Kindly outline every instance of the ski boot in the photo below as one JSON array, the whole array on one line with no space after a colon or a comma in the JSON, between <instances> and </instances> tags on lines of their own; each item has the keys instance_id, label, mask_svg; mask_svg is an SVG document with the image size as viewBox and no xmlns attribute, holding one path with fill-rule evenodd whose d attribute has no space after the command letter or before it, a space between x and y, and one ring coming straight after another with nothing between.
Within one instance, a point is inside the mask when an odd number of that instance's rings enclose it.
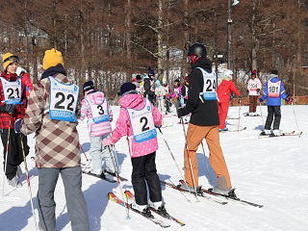
<instances>
[{"instance_id":1,"label":"ski boot","mask_svg":"<svg viewBox=\"0 0 308 231\"><path fill-rule=\"evenodd\" d=\"M223 132L228 131L228 128L226 127L222 129L219 129L219 132Z\"/></svg>"},{"instance_id":2,"label":"ski boot","mask_svg":"<svg viewBox=\"0 0 308 231\"><path fill-rule=\"evenodd\" d=\"M272 134L271 130L264 130L258 135L262 136L271 135Z\"/></svg>"},{"instance_id":3,"label":"ski boot","mask_svg":"<svg viewBox=\"0 0 308 231\"><path fill-rule=\"evenodd\" d=\"M281 131L279 129L275 129L271 132L273 133L268 136L272 137L281 136Z\"/></svg>"},{"instance_id":4,"label":"ski boot","mask_svg":"<svg viewBox=\"0 0 308 231\"><path fill-rule=\"evenodd\" d=\"M165 217L168 217L169 215L165 208L164 203L163 201L155 202L151 202L150 200L149 205L150 207L154 209L161 215Z\"/></svg>"},{"instance_id":5,"label":"ski boot","mask_svg":"<svg viewBox=\"0 0 308 231\"><path fill-rule=\"evenodd\" d=\"M10 180L8 180L8 185L9 185L14 188L18 188L22 187L22 185L17 176L15 176Z\"/></svg>"},{"instance_id":6,"label":"ski boot","mask_svg":"<svg viewBox=\"0 0 308 231\"><path fill-rule=\"evenodd\" d=\"M143 214L143 216L151 218L155 217L151 214L150 207L147 205L139 205L135 202L134 201L131 205L131 208L137 210Z\"/></svg>"}]
</instances>

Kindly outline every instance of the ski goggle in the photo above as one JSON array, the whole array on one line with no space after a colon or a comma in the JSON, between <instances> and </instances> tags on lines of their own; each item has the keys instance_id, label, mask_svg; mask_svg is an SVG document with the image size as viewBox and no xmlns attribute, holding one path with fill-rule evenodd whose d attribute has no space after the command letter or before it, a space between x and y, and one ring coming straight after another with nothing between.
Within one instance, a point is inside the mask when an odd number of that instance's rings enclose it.
<instances>
[{"instance_id":1,"label":"ski goggle","mask_svg":"<svg viewBox=\"0 0 308 231\"><path fill-rule=\"evenodd\" d=\"M13 63L15 62L18 63L19 61L19 57L17 56L11 56L9 57L4 60L3 61L4 64L6 62L9 61Z\"/></svg>"},{"instance_id":2,"label":"ski goggle","mask_svg":"<svg viewBox=\"0 0 308 231\"><path fill-rule=\"evenodd\" d=\"M188 56L187 57L188 62L193 64L197 62L199 59L200 58L196 55L193 54Z\"/></svg>"}]
</instances>

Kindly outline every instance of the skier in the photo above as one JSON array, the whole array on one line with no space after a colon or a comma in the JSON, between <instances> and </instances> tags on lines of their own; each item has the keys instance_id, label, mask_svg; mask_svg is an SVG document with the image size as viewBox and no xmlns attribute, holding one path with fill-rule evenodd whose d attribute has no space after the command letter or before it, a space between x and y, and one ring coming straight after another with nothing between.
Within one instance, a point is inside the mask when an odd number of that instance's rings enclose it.
<instances>
[{"instance_id":1,"label":"skier","mask_svg":"<svg viewBox=\"0 0 308 231\"><path fill-rule=\"evenodd\" d=\"M186 93L185 86L183 85L179 79L175 79L177 80L174 80L174 86L173 84L174 89L174 93L171 96L175 105L176 108L183 107L185 105L187 97L186 98Z\"/></svg>"},{"instance_id":2,"label":"skier","mask_svg":"<svg viewBox=\"0 0 308 231\"><path fill-rule=\"evenodd\" d=\"M144 84L143 77L139 74L137 75L136 76L136 82L134 83L136 86L136 90L142 95L144 95Z\"/></svg>"},{"instance_id":3,"label":"skier","mask_svg":"<svg viewBox=\"0 0 308 231\"><path fill-rule=\"evenodd\" d=\"M11 53L5 53L2 58L3 71L0 76L0 122L1 138L4 149L3 156L5 173L9 185L13 187L20 187L21 185L19 179L21 172L19 166L23 161L23 150L26 156L29 154L29 147L27 144L27 136L16 134L13 130L15 121L18 119L23 118L25 114L25 110L27 105L25 85L22 83L21 76L17 75L16 71L18 67L19 60L18 56L14 55ZM22 148L24 145L24 151Z\"/></svg>"},{"instance_id":4,"label":"skier","mask_svg":"<svg viewBox=\"0 0 308 231\"><path fill-rule=\"evenodd\" d=\"M39 224L41 230L56 230L56 225L54 193L58 178L60 173L62 178L64 186L68 212L71 222L72 230L89 231L89 224L86 203L81 188L82 177L80 164L79 143L78 133L76 128L77 124L76 112L79 89L77 85L71 83L66 76L62 54L54 48L46 51L43 60L43 67L44 71L38 84L35 84L29 98L29 103L23 120L16 121L15 126L16 133L20 131L26 135L36 132L36 166L38 169L39 179L38 194L37 199L40 219Z\"/></svg>"},{"instance_id":5,"label":"skier","mask_svg":"<svg viewBox=\"0 0 308 231\"><path fill-rule=\"evenodd\" d=\"M189 76L189 86L187 103L185 107L178 109L178 116L181 117L190 113L191 113L191 116L186 138L186 143L184 157L185 179L190 190L193 191L198 188L198 165L196 155L196 151L204 138L207 142L210 153L209 158L210 163L216 175L216 184L213 191L229 195L233 192L229 174L224 158L220 144L218 127L219 123L218 112L218 106L216 92L216 78L215 74L212 70L212 63L207 57L206 47L202 44L196 43L189 47L188 54L188 59L191 64L192 70ZM186 185L180 185L180 187L186 187Z\"/></svg>"},{"instance_id":6,"label":"skier","mask_svg":"<svg viewBox=\"0 0 308 231\"><path fill-rule=\"evenodd\" d=\"M249 97L249 113L246 115L251 116L256 116L257 114L256 115L257 102L261 92L262 85L260 80L257 76L257 74L256 70L253 70L251 73L251 79L250 77L247 84L247 88Z\"/></svg>"},{"instance_id":7,"label":"skier","mask_svg":"<svg viewBox=\"0 0 308 231\"><path fill-rule=\"evenodd\" d=\"M157 108L161 111L159 112L163 112L164 109L163 108L165 92L165 88L161 85L160 80L156 80L155 83L155 96L156 94Z\"/></svg>"},{"instance_id":8,"label":"skier","mask_svg":"<svg viewBox=\"0 0 308 231\"><path fill-rule=\"evenodd\" d=\"M220 123L219 127L219 131L227 131L228 129L226 126L225 122L227 117L229 107L229 103L231 99L232 94L235 94L236 96L240 96L240 93L232 80L233 75L233 71L228 69L225 73L225 77L219 85L217 89L217 93L219 101L218 102L219 108L218 113L219 111L219 119Z\"/></svg>"},{"instance_id":9,"label":"skier","mask_svg":"<svg viewBox=\"0 0 308 231\"><path fill-rule=\"evenodd\" d=\"M278 71L276 70L272 70L271 73L271 78L264 84L263 91L263 96L258 101L262 102L266 100L266 104L268 109L268 113L264 129L260 134L261 135L281 136L281 132L279 129L281 117L281 99L285 99L286 103L290 103L294 100L293 99L289 97L285 91L284 84L282 80L278 77ZM273 120L274 116L273 130L271 131L272 124Z\"/></svg>"},{"instance_id":10,"label":"skier","mask_svg":"<svg viewBox=\"0 0 308 231\"><path fill-rule=\"evenodd\" d=\"M143 87L144 93L144 97L148 99L153 105L156 105L155 85L154 79L155 75L154 71L149 67L148 70L148 75L145 76L143 80L144 82Z\"/></svg>"},{"instance_id":11,"label":"skier","mask_svg":"<svg viewBox=\"0 0 308 231\"><path fill-rule=\"evenodd\" d=\"M172 104L170 101L170 89L168 84L166 83L168 82L163 82L164 92L164 97L163 95L165 110L165 114L172 112L170 110L170 106L171 108Z\"/></svg>"},{"instance_id":12,"label":"skier","mask_svg":"<svg viewBox=\"0 0 308 231\"><path fill-rule=\"evenodd\" d=\"M88 126L90 138L90 151L92 159L91 160L91 173L104 177L105 172L109 173L114 174L115 170L112 161L111 154L109 151L108 147L102 146L102 140L108 137L112 130L111 125L113 114L108 102L104 95L104 93L100 91L96 91L94 85L93 81L86 81L83 86L83 91L85 96L81 103L81 114L80 119L83 120L86 118L88 119Z\"/></svg>"},{"instance_id":13,"label":"skier","mask_svg":"<svg viewBox=\"0 0 308 231\"><path fill-rule=\"evenodd\" d=\"M165 207L162 198L162 193L160 183L155 164L156 150L158 149L157 134L155 127L160 127L162 123L162 116L156 107L151 104L149 100L144 98L136 92L136 87L131 83L124 83L120 89L121 97L119 101L121 107L119 117L116 123L116 127L111 136L103 141L103 145L113 145L123 136L127 135L132 164L133 165L132 180L133 187L135 194L135 202L132 206L142 212L147 216L151 216L151 214L149 206L153 207L163 213L166 213ZM148 187L150 200L148 203L147 188Z\"/></svg>"}]
</instances>

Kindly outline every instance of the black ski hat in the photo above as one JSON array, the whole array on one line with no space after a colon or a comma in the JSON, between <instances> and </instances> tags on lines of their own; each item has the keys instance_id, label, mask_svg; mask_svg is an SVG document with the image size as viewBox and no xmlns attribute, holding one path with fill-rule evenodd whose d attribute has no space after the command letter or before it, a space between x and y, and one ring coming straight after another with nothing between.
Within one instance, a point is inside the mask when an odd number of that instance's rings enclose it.
<instances>
[{"instance_id":1,"label":"black ski hat","mask_svg":"<svg viewBox=\"0 0 308 231\"><path fill-rule=\"evenodd\" d=\"M204 45L200 43L195 43L189 47L188 52L188 56L195 55L200 58L203 57L204 59L207 55L207 53L205 45Z\"/></svg>"},{"instance_id":2,"label":"black ski hat","mask_svg":"<svg viewBox=\"0 0 308 231\"><path fill-rule=\"evenodd\" d=\"M84 91L94 90L94 84L92 80L88 81L83 84L83 91L86 92Z\"/></svg>"},{"instance_id":3,"label":"black ski hat","mask_svg":"<svg viewBox=\"0 0 308 231\"><path fill-rule=\"evenodd\" d=\"M130 82L125 82L127 83L122 84L120 88L120 95L122 95L127 92L129 91L136 90L136 85Z\"/></svg>"}]
</instances>

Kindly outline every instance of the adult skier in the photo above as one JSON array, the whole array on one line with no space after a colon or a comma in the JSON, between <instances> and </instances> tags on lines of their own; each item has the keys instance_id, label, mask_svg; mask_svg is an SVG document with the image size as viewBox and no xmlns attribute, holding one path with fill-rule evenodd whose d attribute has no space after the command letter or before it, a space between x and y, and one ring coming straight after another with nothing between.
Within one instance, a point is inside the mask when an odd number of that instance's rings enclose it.
<instances>
[{"instance_id":1,"label":"adult skier","mask_svg":"<svg viewBox=\"0 0 308 231\"><path fill-rule=\"evenodd\" d=\"M284 99L288 103L292 103L293 99L289 97L285 90L283 81L278 77L278 71L276 70L272 70L271 73L271 78L264 84L263 91L263 96L258 100L261 102L266 101L266 104L268 109L268 113L265 125L263 130L260 135L266 135L279 136L281 135L281 131L279 129L281 118L281 100ZM273 119L274 117L273 130L271 130L272 126Z\"/></svg>"},{"instance_id":2,"label":"adult skier","mask_svg":"<svg viewBox=\"0 0 308 231\"><path fill-rule=\"evenodd\" d=\"M215 74L212 70L212 63L207 57L206 47L202 44L196 43L189 47L188 54L188 60L190 61L192 70L188 78L189 86L188 95L188 99L185 107L178 109L178 116L181 117L191 113L191 116L186 138L186 143L184 157L185 179L188 185L189 189L193 191L198 188L198 164L196 156L196 151L204 138L206 141L210 152L209 159L210 163L216 175L216 184L213 189L216 192L222 193L227 195L233 192L229 174L220 145L218 125L219 125L218 108L216 89L216 78ZM185 187L185 185L181 185L181 187Z\"/></svg>"},{"instance_id":3,"label":"adult skier","mask_svg":"<svg viewBox=\"0 0 308 231\"><path fill-rule=\"evenodd\" d=\"M54 48L46 51L43 60L43 67L44 71L38 84L35 84L29 98L29 102L24 120L15 121L15 130L27 135L35 132L36 142L36 166L38 170L39 183L38 188L38 206L40 219L39 224L41 230L56 230L56 225L54 193L60 173L63 181L68 212L71 223L72 230L89 231L89 224L86 203L81 188L82 176L80 164L79 142L78 133L76 128L77 124L76 112L79 90L78 86L69 81L66 75L63 58L61 53Z\"/></svg>"},{"instance_id":4,"label":"adult skier","mask_svg":"<svg viewBox=\"0 0 308 231\"><path fill-rule=\"evenodd\" d=\"M258 99L260 95L262 87L262 84L260 80L257 76L257 74L256 70L254 70L251 72L251 76L248 81L247 86L248 93L249 97L249 113L246 115L251 116L257 116L256 111Z\"/></svg>"},{"instance_id":5,"label":"adult skier","mask_svg":"<svg viewBox=\"0 0 308 231\"><path fill-rule=\"evenodd\" d=\"M219 85L217 89L217 93L219 101L219 120L220 122L219 127L219 131L227 131L228 129L225 122L227 117L229 106L230 101L233 94L237 95L235 96L240 96L240 93L232 80L233 75L233 71L228 69L225 73L225 77Z\"/></svg>"},{"instance_id":6,"label":"adult skier","mask_svg":"<svg viewBox=\"0 0 308 231\"><path fill-rule=\"evenodd\" d=\"M83 120L86 118L88 119L88 125L90 140L91 165L91 173L104 177L104 172L114 173L115 171L112 161L111 154L108 147L104 147L101 142L108 137L112 130L111 123L113 116L111 108L109 105L108 101L103 92L95 90L94 82L90 80L84 83L83 87L83 91L85 96L81 103L81 114L80 119Z\"/></svg>"},{"instance_id":7,"label":"adult skier","mask_svg":"<svg viewBox=\"0 0 308 231\"><path fill-rule=\"evenodd\" d=\"M162 123L162 116L158 109L147 99L143 98L136 90L135 84L130 83L124 83L120 88L121 96L119 102L121 107L119 117L116 123L116 127L112 134L112 136L103 141L104 145L114 145L122 136L128 136L128 143L133 167L132 174L132 182L135 195L135 203L133 203L133 207L143 213L147 216L151 216L151 212L148 206L151 206L163 213L166 212L162 198L162 193L159 179L156 168L155 160L158 147L156 127L160 127ZM148 202L148 191L150 200Z\"/></svg>"},{"instance_id":8,"label":"adult skier","mask_svg":"<svg viewBox=\"0 0 308 231\"><path fill-rule=\"evenodd\" d=\"M23 150L26 156L29 154L29 148L27 144L27 137L24 135L16 134L13 129L16 120L24 117L27 104L26 95L26 88L22 81L22 77L16 73L19 64L19 57L10 53L3 54L2 61L3 71L0 75L0 124L1 138L4 149L3 157L5 173L9 185L13 187L17 187L21 186L19 179L21 172L19 166L23 161ZM24 146L24 151L21 147Z\"/></svg>"},{"instance_id":9,"label":"adult skier","mask_svg":"<svg viewBox=\"0 0 308 231\"><path fill-rule=\"evenodd\" d=\"M154 105L156 105L155 85L155 75L154 70L152 70L149 66L148 70L148 74L143 78L144 85L143 83L144 97L146 98Z\"/></svg>"}]
</instances>

